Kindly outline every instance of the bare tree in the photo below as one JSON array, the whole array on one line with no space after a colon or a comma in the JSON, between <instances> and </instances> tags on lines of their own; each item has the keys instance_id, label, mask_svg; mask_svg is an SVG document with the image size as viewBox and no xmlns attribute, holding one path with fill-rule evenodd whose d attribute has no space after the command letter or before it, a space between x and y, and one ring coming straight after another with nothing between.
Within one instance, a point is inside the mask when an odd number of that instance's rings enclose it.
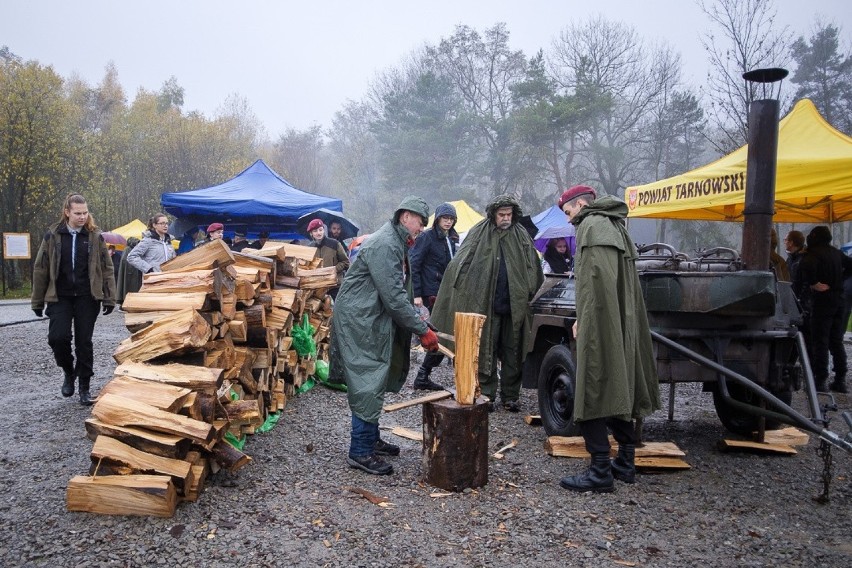
<instances>
[{"instance_id":1,"label":"bare tree","mask_svg":"<svg viewBox=\"0 0 852 568\"><path fill-rule=\"evenodd\" d=\"M703 44L709 58L710 68L707 78L707 94L710 104L708 115L711 123L717 130L719 138L711 141L719 153L727 153L744 144L747 138L748 112L749 103L759 95L754 84L746 82L742 77L743 72L758 68L786 66L792 37L787 26L778 29L775 23L776 11L772 0L717 0L712 3L699 0L698 4L709 19L712 27L703 37Z\"/></svg>"}]
</instances>

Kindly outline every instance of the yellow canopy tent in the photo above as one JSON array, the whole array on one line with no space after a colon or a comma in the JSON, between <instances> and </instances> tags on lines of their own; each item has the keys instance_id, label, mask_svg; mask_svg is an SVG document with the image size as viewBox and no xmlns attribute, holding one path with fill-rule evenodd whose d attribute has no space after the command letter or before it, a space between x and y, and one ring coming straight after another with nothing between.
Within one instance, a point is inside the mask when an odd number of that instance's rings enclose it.
<instances>
[{"instance_id":1,"label":"yellow canopy tent","mask_svg":"<svg viewBox=\"0 0 852 568\"><path fill-rule=\"evenodd\" d=\"M459 233L464 233L470 230L475 224L484 219L484 217L473 209L463 200L448 202L455 207L457 215L457 222L454 229ZM429 217L428 226L431 227L434 221L434 213Z\"/></svg>"},{"instance_id":2,"label":"yellow canopy tent","mask_svg":"<svg viewBox=\"0 0 852 568\"><path fill-rule=\"evenodd\" d=\"M852 138L836 130L824 120L810 100L802 98L779 124L774 221L796 223L831 223L852 220ZM629 217L639 217L696 220L743 221L747 157L747 145L708 165L674 177L639 186L628 187L624 192L629 209Z\"/></svg>"},{"instance_id":3,"label":"yellow canopy tent","mask_svg":"<svg viewBox=\"0 0 852 568\"><path fill-rule=\"evenodd\" d=\"M147 225L138 219L134 219L134 220L122 226L112 230L111 232L119 234L126 238L134 237L138 239L142 239L143 233L147 229ZM173 238L172 244L175 249L177 249L179 245L179 240ZM120 250L124 248L123 246L117 247Z\"/></svg>"}]
</instances>

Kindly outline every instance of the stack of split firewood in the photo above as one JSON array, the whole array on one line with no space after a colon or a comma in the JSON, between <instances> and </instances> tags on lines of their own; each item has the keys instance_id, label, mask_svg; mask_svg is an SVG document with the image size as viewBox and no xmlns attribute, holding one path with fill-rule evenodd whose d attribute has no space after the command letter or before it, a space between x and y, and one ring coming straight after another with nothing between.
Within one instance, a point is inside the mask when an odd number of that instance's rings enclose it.
<instances>
[{"instance_id":1,"label":"stack of split firewood","mask_svg":"<svg viewBox=\"0 0 852 568\"><path fill-rule=\"evenodd\" d=\"M228 440L241 440L265 423L270 414L282 410L288 397L314 372L317 358L326 359L332 305L325 292L337 283L337 276L322 267L315 248L272 242L254 254L233 253L222 241L213 241L162 265L162 272L145 274L140 292L128 294L122 306L131 336L120 343L113 355L118 364L113 379L102 389L85 428L94 442L90 475L73 477L68 486L67 509L112 514L172 516L178 502L197 500L209 472L223 468L234 472L252 460ZM313 327L317 353L300 355L293 347L292 328L306 316Z\"/></svg>"}]
</instances>

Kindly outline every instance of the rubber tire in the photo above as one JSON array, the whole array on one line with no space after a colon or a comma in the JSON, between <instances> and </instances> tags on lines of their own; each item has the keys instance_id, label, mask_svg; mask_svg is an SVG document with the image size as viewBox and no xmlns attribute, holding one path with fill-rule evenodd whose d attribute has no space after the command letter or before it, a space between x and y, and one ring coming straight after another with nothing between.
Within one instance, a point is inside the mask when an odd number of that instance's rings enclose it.
<instances>
[{"instance_id":1,"label":"rubber tire","mask_svg":"<svg viewBox=\"0 0 852 568\"><path fill-rule=\"evenodd\" d=\"M749 436L758 429L759 416L748 414L734 408L722 399L718 385L713 387L713 399L717 415L725 428L734 433L745 436ZM729 393L735 400L755 405L759 403L760 397L738 384L729 379L726 382ZM766 430L776 430L787 425L776 420L766 419ZM773 393L778 398L789 405L792 400L792 391ZM751 372L741 366L732 366L731 370L739 373L748 378L753 379Z\"/></svg>"},{"instance_id":2,"label":"rubber tire","mask_svg":"<svg viewBox=\"0 0 852 568\"><path fill-rule=\"evenodd\" d=\"M538 391L539 409L544 429L548 436L579 436L579 428L573 420L576 369L571 352L566 345L556 345L549 349L543 359L538 378Z\"/></svg>"}]
</instances>

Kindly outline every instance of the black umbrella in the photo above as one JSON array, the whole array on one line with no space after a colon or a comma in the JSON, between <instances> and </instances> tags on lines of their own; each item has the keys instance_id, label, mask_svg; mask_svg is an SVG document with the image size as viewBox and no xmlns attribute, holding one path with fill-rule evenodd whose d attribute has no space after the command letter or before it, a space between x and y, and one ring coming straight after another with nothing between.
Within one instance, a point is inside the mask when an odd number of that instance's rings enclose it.
<instances>
[{"instance_id":1,"label":"black umbrella","mask_svg":"<svg viewBox=\"0 0 852 568\"><path fill-rule=\"evenodd\" d=\"M296 227L299 232L307 235L307 225L314 219L318 219L322 220L326 227L326 235L330 236L329 232L330 224L334 222L340 223L342 228L339 240L341 241L352 238L358 235L360 228L353 222L345 217L341 213L324 208L320 208L310 213L303 215L297 219Z\"/></svg>"}]
</instances>

